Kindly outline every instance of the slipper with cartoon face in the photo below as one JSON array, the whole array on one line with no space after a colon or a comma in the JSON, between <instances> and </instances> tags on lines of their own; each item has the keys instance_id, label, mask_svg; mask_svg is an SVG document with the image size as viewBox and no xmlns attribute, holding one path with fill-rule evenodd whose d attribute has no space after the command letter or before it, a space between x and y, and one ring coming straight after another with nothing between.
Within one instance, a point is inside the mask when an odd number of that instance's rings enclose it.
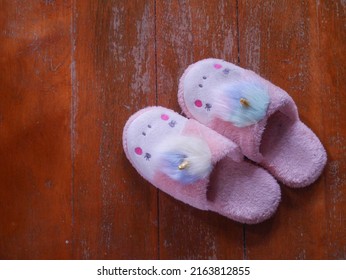
<instances>
[{"instance_id":1,"label":"slipper with cartoon face","mask_svg":"<svg viewBox=\"0 0 346 280\"><path fill-rule=\"evenodd\" d=\"M199 61L189 66L180 79L178 97L179 103L185 114L216 131L238 144L242 152L246 157L263 166L280 181L291 187L304 187L311 184L319 177L326 163L327 158L325 150L318 138L299 118L297 108L292 98L284 91L253 72L242 68L223 60L210 58Z\"/></svg>"},{"instance_id":2,"label":"slipper with cartoon face","mask_svg":"<svg viewBox=\"0 0 346 280\"><path fill-rule=\"evenodd\" d=\"M253 164L244 161L238 146L233 142L216 132L194 120L187 119L171 110L161 107L149 107L139 111L129 118L124 128L123 135L123 145L125 153L130 162L142 177L159 189L177 199L199 209L213 211L239 222L251 224L262 222L272 216L278 207L281 195L279 186L274 178L265 170Z\"/></svg>"}]
</instances>

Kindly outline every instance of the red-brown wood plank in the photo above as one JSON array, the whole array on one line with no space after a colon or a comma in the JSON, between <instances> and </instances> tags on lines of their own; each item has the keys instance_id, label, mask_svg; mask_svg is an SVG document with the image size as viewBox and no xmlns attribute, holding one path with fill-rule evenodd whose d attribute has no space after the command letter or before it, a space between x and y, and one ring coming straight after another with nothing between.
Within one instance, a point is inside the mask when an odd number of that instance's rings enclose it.
<instances>
[{"instance_id":1,"label":"red-brown wood plank","mask_svg":"<svg viewBox=\"0 0 346 280\"><path fill-rule=\"evenodd\" d=\"M138 174L126 158L122 146L122 130L128 118L138 110L146 106L155 104L155 26L154 1L89 1L75 0L73 26L74 49L72 65L73 99L72 103L74 128L73 132L74 208L74 258L91 259L154 259L158 257L157 191Z\"/></svg>"},{"instance_id":2,"label":"red-brown wood plank","mask_svg":"<svg viewBox=\"0 0 346 280\"><path fill-rule=\"evenodd\" d=\"M62 259L71 257L71 240L72 236L71 217L71 157L70 148L71 144L70 131L70 25L71 13L69 1L62 2L44 1L0 1L0 172L0 259Z\"/></svg>"},{"instance_id":3,"label":"red-brown wood plank","mask_svg":"<svg viewBox=\"0 0 346 280\"><path fill-rule=\"evenodd\" d=\"M344 259L346 255L346 237L345 233L346 195L345 184L346 180L345 139L346 120L345 107L345 75L346 55L344 50L346 41L345 16L345 5L340 1L249 1L239 1L240 65L254 70L291 94L297 104L301 118L318 136L328 151L328 163L324 173L318 181L308 188L300 190L293 190L283 186L283 199L277 215L271 220L263 224L246 228L246 258L255 259Z\"/></svg>"},{"instance_id":4,"label":"red-brown wood plank","mask_svg":"<svg viewBox=\"0 0 346 280\"><path fill-rule=\"evenodd\" d=\"M212 57L218 57L237 63L238 55L236 9L236 1L157 1L156 5L157 61L157 84L158 104L172 109L181 113L177 100L177 91L179 79L186 67L193 62L203 58ZM165 259L225 259L232 258L239 259L243 258L243 228L241 224L234 222L216 214L198 210L177 201L163 193L160 193L159 202L160 258Z\"/></svg>"}]
</instances>

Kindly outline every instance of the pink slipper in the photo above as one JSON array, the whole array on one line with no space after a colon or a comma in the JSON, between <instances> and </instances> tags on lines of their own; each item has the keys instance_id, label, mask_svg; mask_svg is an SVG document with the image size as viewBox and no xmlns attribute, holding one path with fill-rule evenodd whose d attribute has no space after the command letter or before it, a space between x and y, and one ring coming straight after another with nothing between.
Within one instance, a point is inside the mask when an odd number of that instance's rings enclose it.
<instances>
[{"instance_id":1,"label":"pink slipper","mask_svg":"<svg viewBox=\"0 0 346 280\"><path fill-rule=\"evenodd\" d=\"M320 175L326 163L326 152L316 135L304 124L300 121L295 103L287 93L253 72L239 67L223 60L210 58L196 62L187 68L180 80L178 97L181 108L188 117L195 119L237 143L245 156L267 168L276 178L291 187L304 187L314 182Z\"/></svg>"},{"instance_id":2,"label":"pink slipper","mask_svg":"<svg viewBox=\"0 0 346 280\"><path fill-rule=\"evenodd\" d=\"M269 218L276 210L280 200L280 189L275 179L265 170L250 163L243 161L243 156L236 144L214 131L194 120L187 119L169 109L161 107L149 107L139 111L128 120L123 131L123 146L127 157L136 170L147 180L161 190L175 198L199 209L213 211L237 221L251 224L260 222Z\"/></svg>"}]
</instances>

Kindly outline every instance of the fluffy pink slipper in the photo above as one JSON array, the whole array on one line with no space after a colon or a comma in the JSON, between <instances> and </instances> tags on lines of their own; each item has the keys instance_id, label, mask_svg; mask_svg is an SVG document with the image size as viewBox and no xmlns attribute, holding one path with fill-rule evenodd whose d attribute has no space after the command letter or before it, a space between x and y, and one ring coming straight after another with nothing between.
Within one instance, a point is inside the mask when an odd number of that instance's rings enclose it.
<instances>
[{"instance_id":1,"label":"fluffy pink slipper","mask_svg":"<svg viewBox=\"0 0 346 280\"><path fill-rule=\"evenodd\" d=\"M326 152L316 135L304 124L300 121L295 103L286 92L249 70L244 69L223 60L210 58L196 62L187 68L180 80L178 96L180 106L188 117L195 119L237 143L245 156L267 168L276 178L291 187L304 187L315 181L321 173L326 163Z\"/></svg>"},{"instance_id":2,"label":"fluffy pink slipper","mask_svg":"<svg viewBox=\"0 0 346 280\"><path fill-rule=\"evenodd\" d=\"M123 145L127 158L141 175L155 186L175 198L199 209L213 211L237 221L251 224L260 222L269 218L276 210L280 200L280 189L275 179L263 169L244 161L237 145L221 135L194 120L187 119L169 109L161 107L149 107L139 111L131 117L126 124L123 133Z\"/></svg>"}]
</instances>

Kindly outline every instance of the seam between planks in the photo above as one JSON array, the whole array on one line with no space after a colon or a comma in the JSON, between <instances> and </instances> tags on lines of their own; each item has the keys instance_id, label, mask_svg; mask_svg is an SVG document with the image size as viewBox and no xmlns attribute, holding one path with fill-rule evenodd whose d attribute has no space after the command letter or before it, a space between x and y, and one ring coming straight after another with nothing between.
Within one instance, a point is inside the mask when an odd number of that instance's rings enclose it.
<instances>
[{"instance_id":1,"label":"seam between planks","mask_svg":"<svg viewBox=\"0 0 346 280\"><path fill-rule=\"evenodd\" d=\"M239 66L240 63L240 39L239 22L239 0L236 0L236 28L237 36L236 34L237 38L237 62Z\"/></svg>"}]
</instances>

